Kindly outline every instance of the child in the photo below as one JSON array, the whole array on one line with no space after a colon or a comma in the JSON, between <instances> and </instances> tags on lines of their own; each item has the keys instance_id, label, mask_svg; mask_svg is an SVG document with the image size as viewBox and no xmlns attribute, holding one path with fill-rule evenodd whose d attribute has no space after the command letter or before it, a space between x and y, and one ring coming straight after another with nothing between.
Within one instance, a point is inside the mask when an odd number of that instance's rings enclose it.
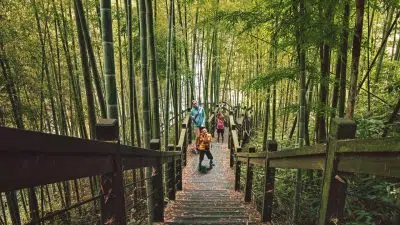
<instances>
[{"instance_id":1,"label":"child","mask_svg":"<svg viewBox=\"0 0 400 225\"><path fill-rule=\"evenodd\" d=\"M210 134L206 131L208 130L204 128L203 130L202 128L201 134L197 137L196 142L196 146L199 151L200 154L199 159L199 171L201 167L201 164L204 158L204 154L206 154L208 159L210 160L210 169L213 165L214 167L213 161L213 157L210 151L210 143L212 138Z\"/></svg>"}]
</instances>

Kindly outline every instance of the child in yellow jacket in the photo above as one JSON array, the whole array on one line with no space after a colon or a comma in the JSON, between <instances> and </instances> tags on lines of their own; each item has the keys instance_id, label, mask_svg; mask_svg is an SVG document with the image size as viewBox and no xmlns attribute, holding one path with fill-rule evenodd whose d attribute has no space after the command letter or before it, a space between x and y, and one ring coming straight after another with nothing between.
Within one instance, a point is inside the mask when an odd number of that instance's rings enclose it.
<instances>
[{"instance_id":1,"label":"child in yellow jacket","mask_svg":"<svg viewBox=\"0 0 400 225\"><path fill-rule=\"evenodd\" d=\"M199 169L201 168L201 164L204 158L204 154L206 154L208 159L210 160L210 167L214 166L213 161L213 157L210 151L210 145L212 138L211 134L210 134L206 131L208 130L204 128L199 136L197 137L196 142L196 146L199 151Z\"/></svg>"}]
</instances>

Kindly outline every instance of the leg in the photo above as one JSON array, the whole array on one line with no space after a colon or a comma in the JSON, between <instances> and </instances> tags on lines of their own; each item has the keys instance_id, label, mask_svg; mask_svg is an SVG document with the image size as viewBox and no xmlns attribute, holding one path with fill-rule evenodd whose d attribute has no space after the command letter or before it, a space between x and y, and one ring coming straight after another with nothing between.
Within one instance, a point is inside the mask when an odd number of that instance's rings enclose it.
<instances>
[{"instance_id":1,"label":"leg","mask_svg":"<svg viewBox=\"0 0 400 225\"><path fill-rule=\"evenodd\" d=\"M210 167L214 166L213 159L213 157L210 150L208 148L205 152L205 153L207 156L207 157L210 161Z\"/></svg>"},{"instance_id":2,"label":"leg","mask_svg":"<svg viewBox=\"0 0 400 225\"><path fill-rule=\"evenodd\" d=\"M195 140L197 140L197 138L199 135L199 129L195 128L195 137L196 135ZM196 149L198 151L196 144L193 149L194 151Z\"/></svg>"},{"instance_id":3,"label":"leg","mask_svg":"<svg viewBox=\"0 0 400 225\"><path fill-rule=\"evenodd\" d=\"M199 153L200 153L199 156L199 169L201 166L201 164L204 158L205 150L200 150Z\"/></svg>"},{"instance_id":4,"label":"leg","mask_svg":"<svg viewBox=\"0 0 400 225\"><path fill-rule=\"evenodd\" d=\"M222 130L221 134L222 138L222 142L224 142L224 130Z\"/></svg>"}]
</instances>

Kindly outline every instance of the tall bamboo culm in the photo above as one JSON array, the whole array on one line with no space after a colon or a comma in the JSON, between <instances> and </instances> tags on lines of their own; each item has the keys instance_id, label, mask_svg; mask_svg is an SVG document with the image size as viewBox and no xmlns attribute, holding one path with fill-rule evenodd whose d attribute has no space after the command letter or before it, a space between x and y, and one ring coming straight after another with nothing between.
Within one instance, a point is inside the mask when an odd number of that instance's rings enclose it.
<instances>
[{"instance_id":1,"label":"tall bamboo culm","mask_svg":"<svg viewBox=\"0 0 400 225\"><path fill-rule=\"evenodd\" d=\"M112 29L111 0L101 0L100 8L101 12L102 36L103 53L104 65L105 85L106 89L107 117L108 118L118 119L117 92L116 85L115 72L114 51Z\"/></svg>"}]
</instances>

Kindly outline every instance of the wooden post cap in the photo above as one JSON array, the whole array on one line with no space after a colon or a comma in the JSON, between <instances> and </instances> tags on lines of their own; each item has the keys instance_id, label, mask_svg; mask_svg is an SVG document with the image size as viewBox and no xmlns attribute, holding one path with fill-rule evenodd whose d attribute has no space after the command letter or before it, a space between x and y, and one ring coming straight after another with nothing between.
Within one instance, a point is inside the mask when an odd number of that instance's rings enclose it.
<instances>
[{"instance_id":1,"label":"wooden post cap","mask_svg":"<svg viewBox=\"0 0 400 225\"><path fill-rule=\"evenodd\" d=\"M160 139L151 139L150 142L150 149L155 150L160 150Z\"/></svg>"},{"instance_id":2,"label":"wooden post cap","mask_svg":"<svg viewBox=\"0 0 400 225\"><path fill-rule=\"evenodd\" d=\"M330 132L330 136L336 139L353 139L355 138L356 130L356 123L352 120L345 118L334 118L331 123Z\"/></svg>"},{"instance_id":3,"label":"wooden post cap","mask_svg":"<svg viewBox=\"0 0 400 225\"><path fill-rule=\"evenodd\" d=\"M277 147L278 143L277 144L276 140L267 140L267 149L265 149L269 152L277 151Z\"/></svg>"},{"instance_id":4,"label":"wooden post cap","mask_svg":"<svg viewBox=\"0 0 400 225\"><path fill-rule=\"evenodd\" d=\"M249 147L249 153L254 153L256 149L255 147Z\"/></svg>"},{"instance_id":5,"label":"wooden post cap","mask_svg":"<svg viewBox=\"0 0 400 225\"><path fill-rule=\"evenodd\" d=\"M119 129L118 120L114 119L110 119L100 118L95 126L96 134L96 138L97 140L110 141L114 141L118 140L119 136Z\"/></svg>"},{"instance_id":6,"label":"wooden post cap","mask_svg":"<svg viewBox=\"0 0 400 225\"><path fill-rule=\"evenodd\" d=\"M167 148L169 152L170 151L174 151L175 146L172 144L168 144Z\"/></svg>"}]
</instances>

